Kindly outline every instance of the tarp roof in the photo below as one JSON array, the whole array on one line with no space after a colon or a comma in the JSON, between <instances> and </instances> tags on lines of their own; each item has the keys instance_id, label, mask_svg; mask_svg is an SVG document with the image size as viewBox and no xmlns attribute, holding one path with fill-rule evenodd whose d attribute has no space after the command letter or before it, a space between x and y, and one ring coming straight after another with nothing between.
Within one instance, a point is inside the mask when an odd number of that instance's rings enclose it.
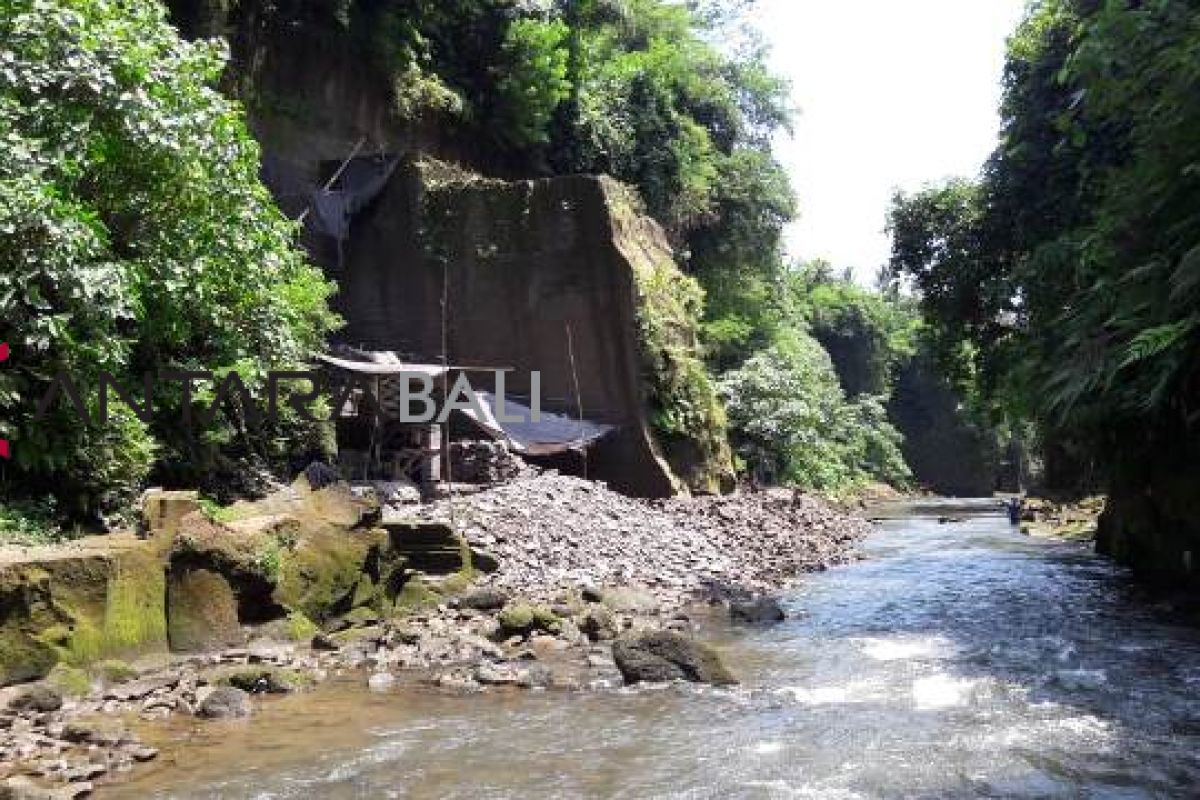
<instances>
[{"instance_id":1,"label":"tarp roof","mask_svg":"<svg viewBox=\"0 0 1200 800\"><path fill-rule=\"evenodd\" d=\"M361 374L386 376L390 375L421 374L431 377L439 377L455 367L436 364L405 363L396 358L391 352L392 359L366 360L356 360L341 358L321 353L316 356L320 361L344 370Z\"/></svg>"},{"instance_id":2,"label":"tarp roof","mask_svg":"<svg viewBox=\"0 0 1200 800\"><path fill-rule=\"evenodd\" d=\"M531 407L506 396L504 402L505 417L519 418L519 421L498 421L496 410L496 396L488 392L477 392L484 417L480 419L473 410L462 410L463 414L494 438L507 442L514 451L531 455L549 455L571 450L583 449L614 430L614 426L542 411L537 421L533 421Z\"/></svg>"}]
</instances>

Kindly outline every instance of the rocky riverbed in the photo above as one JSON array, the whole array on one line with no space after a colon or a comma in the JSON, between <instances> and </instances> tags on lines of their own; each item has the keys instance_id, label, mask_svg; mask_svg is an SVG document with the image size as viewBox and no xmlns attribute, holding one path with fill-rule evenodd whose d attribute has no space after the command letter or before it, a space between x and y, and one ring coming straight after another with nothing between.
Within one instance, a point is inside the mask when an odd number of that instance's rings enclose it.
<instances>
[{"instance_id":1,"label":"rocky riverbed","mask_svg":"<svg viewBox=\"0 0 1200 800\"><path fill-rule=\"evenodd\" d=\"M138 735L139 728L170 715L222 718L252 717L260 696L308 690L333 675L356 674L374 692L406 690L457 692L599 689L670 677L719 683L736 680L736 665L722 665L718 655L692 636L699 616L717 613L754 623L773 621L778 610L765 596L802 572L819 570L854 557L855 543L871 529L865 521L836 511L817 498L780 491L658 501L632 500L586 480L549 473L527 475L494 488L432 501L417 510L425 521L452 521L492 572L472 572L475 582L437 596L436 602L386 618L361 608L326 624L307 641L279 641L279 625L246 628L247 644L208 653L163 656L140 663L87 671L58 666L44 681L0 690L1 797L75 797L157 755Z\"/></svg>"}]
</instances>

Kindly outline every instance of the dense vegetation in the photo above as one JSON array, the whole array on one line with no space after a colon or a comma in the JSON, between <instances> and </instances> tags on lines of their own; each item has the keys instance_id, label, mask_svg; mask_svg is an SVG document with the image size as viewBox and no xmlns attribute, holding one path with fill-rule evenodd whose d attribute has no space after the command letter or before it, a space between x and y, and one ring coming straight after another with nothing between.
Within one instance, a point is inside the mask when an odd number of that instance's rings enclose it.
<instances>
[{"instance_id":1,"label":"dense vegetation","mask_svg":"<svg viewBox=\"0 0 1200 800\"><path fill-rule=\"evenodd\" d=\"M890 479L897 475L894 447L880 455L849 433L849 419L881 424L865 435L894 443L896 436L868 399L851 409L823 353L796 344L809 341L807 313L823 304L822 293L842 291L801 284L787 267L781 251L781 232L796 210L787 177L771 153L771 138L791 125L786 84L767 71L764 50L744 24L745 2L634 0L561 0L520 4L505 0L352 0L239 4L230 11L222 4L210 4L217 24L203 22L194 4L179 0L171 4L187 28L211 33L252 28L262 40L304 32L319 44L340 36L387 78L397 121L432 119L452 138L466 142L480 169L521 176L578 172L609 173L636 188L646 210L664 226L684 265L704 291L701 298L691 281L656 287L649 298L657 308L701 309L708 368L734 382L748 361L769 365L779 379L796 384L811 366L791 356L806 352L824 365L825 388L811 387L824 400L822 422L778 408L774 425L788 429L769 458L753 447L747 409L731 419L745 470L830 489L871 475ZM671 375L651 362L652 410L657 433L669 444L686 430L694 443L707 441L694 430L722 417L703 400L709 393L701 364ZM842 333L850 338L876 329L853 323L857 310L869 317L882 309L863 292L828 312L830 325L814 324L814 333L845 323ZM243 75L231 81L250 106L277 101L259 96L253 84L254 47L245 46ZM818 442L808 461L830 460L828 471L789 467L801 440ZM879 363L869 393L879 402L887 392L885 374L892 365ZM826 426L826 416L846 422L828 439L808 425ZM670 313L658 324L672 325Z\"/></svg>"},{"instance_id":2,"label":"dense vegetation","mask_svg":"<svg viewBox=\"0 0 1200 800\"><path fill-rule=\"evenodd\" d=\"M64 514L92 519L120 508L155 469L197 481L222 465L221 453L243 459L280 457L269 428L248 428L236 407L193 437L181 426L182 386L166 384L153 402L153 419L146 424L114 396L107 426L96 421L98 373L110 372L141 406L142 374L171 368L238 373L253 387L267 368L300 361L317 345L333 322L325 304L330 287L293 245L294 232L257 179L258 152L236 107L213 89L225 61L217 43L184 44L165 20L161 6L144 2L3 0L0 6L0 337L12 350L0 376L0 430L13 441L12 460L4 466L4 492L12 500L54 496ZM69 402L55 403L43 420L31 419L52 378L65 371L86 394L88 419L80 420ZM212 399L213 383L204 382L192 398L196 415ZM38 499L35 517L49 517L54 507Z\"/></svg>"},{"instance_id":3,"label":"dense vegetation","mask_svg":"<svg viewBox=\"0 0 1200 800\"><path fill-rule=\"evenodd\" d=\"M905 487L913 478L900 450L902 437L888 418L886 406L898 366L915 355L919 330L915 312L898 298L869 292L847 277L835 278L826 263L816 262L796 267L788 273L781 316L769 346L757 352L740 367L724 374L721 386L727 404L735 449L747 473L763 482L786 482L807 488L840 491L874 480Z\"/></svg>"},{"instance_id":4,"label":"dense vegetation","mask_svg":"<svg viewBox=\"0 0 1200 800\"><path fill-rule=\"evenodd\" d=\"M203 417L214 396L214 381L198 381L190 398L178 382L159 382L148 420L138 419L143 374L198 369L221 379L234 370L255 393L267 370L302 362L336 323L325 304L331 287L296 248L294 229L257 179L259 154L237 103L223 97L218 86L254 105L253 68L225 71L228 55L220 39L181 40L154 0L0 0L0 339L13 347L0 376L0 432L14 441L13 460L5 465L0 529L26 530L65 517L98 521L122 509L147 481L232 488L256 467L280 467L320 449L320 430L286 418L276 425L252 425L245 405L231 399L211 421ZM872 476L899 481L907 476L881 405L894 352L882 305L841 282L784 266L780 233L794 212L794 197L769 142L790 124L786 85L765 68L763 49L742 24L742 3L587 0L519 4L505 0L341 0L228 3L172 2L173 19L220 19L203 31L223 34L249 17L254 31L316 30L351 43L389 89L395 120L435 119L462 140L478 142L499 170L512 174L608 172L634 186L704 291L678 301L705 310L704 341L710 370L724 374L746 470L811 486L834 488ZM863 334L880 355L867 385L845 391L819 343ZM36 400L64 372L85 392L87 420L63 397L34 422ZM99 373L113 373L127 399L110 394L108 425L98 422ZM181 424L184 410L200 421L194 431Z\"/></svg>"},{"instance_id":5,"label":"dense vegetation","mask_svg":"<svg viewBox=\"0 0 1200 800\"><path fill-rule=\"evenodd\" d=\"M918 287L945 366L971 385L995 418L1034 422L1050 489L1073 491L1107 485L1112 495L1101 545L1124 556L1140 548L1151 553L1129 559L1157 568L1189 570L1194 538L1194 470L1200 437L1200 141L1195 134L1200 121L1200 10L1193 3L1165 0L1138 3L1049 0L1035 4L1009 44L1004 84L1002 141L976 182L956 181L897 197L890 220L895 237L891 272ZM1130 544L1129 525L1136 519L1141 543Z\"/></svg>"},{"instance_id":6,"label":"dense vegetation","mask_svg":"<svg viewBox=\"0 0 1200 800\"><path fill-rule=\"evenodd\" d=\"M1003 107L1003 140L977 183L956 181L897 199L890 222L895 236L892 269L897 276L911 279L922 292L924 310L938 332L945 364L976 384L997 415L1036 419L1047 442L1071 448L1076 476L1091 461L1115 451L1135 458L1195 438L1200 305L1200 141L1194 136L1200 113L1195 87L1200 76L1200 13L1191 4L1176 2L1086 4L1057 0L1037 4L1010 42Z\"/></svg>"}]
</instances>

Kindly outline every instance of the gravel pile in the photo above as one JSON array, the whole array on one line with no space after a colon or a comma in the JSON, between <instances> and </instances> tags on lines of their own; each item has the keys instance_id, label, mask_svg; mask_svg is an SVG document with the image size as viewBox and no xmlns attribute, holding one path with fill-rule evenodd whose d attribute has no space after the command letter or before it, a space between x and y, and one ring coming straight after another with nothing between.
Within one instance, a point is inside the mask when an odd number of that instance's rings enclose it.
<instances>
[{"instance_id":1,"label":"gravel pile","mask_svg":"<svg viewBox=\"0 0 1200 800\"><path fill-rule=\"evenodd\" d=\"M451 473L455 481L476 484L494 484L518 478L527 468L524 462L510 451L505 443L496 441L455 441L450 444Z\"/></svg>"},{"instance_id":2,"label":"gravel pile","mask_svg":"<svg viewBox=\"0 0 1200 800\"><path fill-rule=\"evenodd\" d=\"M678 601L699 593L718 591L764 591L776 588L798 573L823 569L853 557L855 543L871 529L868 522L840 513L817 498L780 490L724 496L645 501L618 494L600 483L550 472L516 480L480 493L439 500L421 508L425 518L449 520L452 502L455 520L471 544L496 554L501 568L486 580L499 588L535 595L584 586L640 586L652 591L663 601Z\"/></svg>"}]
</instances>

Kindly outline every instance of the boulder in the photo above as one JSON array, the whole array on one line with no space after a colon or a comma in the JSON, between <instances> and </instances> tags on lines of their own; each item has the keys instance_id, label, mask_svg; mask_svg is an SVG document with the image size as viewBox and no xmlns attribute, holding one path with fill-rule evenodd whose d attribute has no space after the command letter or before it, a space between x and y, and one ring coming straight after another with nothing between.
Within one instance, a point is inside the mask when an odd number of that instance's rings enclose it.
<instances>
[{"instance_id":1,"label":"boulder","mask_svg":"<svg viewBox=\"0 0 1200 800\"><path fill-rule=\"evenodd\" d=\"M627 684L681 680L717 685L732 685L738 682L723 664L716 650L708 645L670 631L651 631L618 639L613 646L613 656L617 666Z\"/></svg>"},{"instance_id":2,"label":"boulder","mask_svg":"<svg viewBox=\"0 0 1200 800\"><path fill-rule=\"evenodd\" d=\"M648 614L657 611L660 605L659 599L648 590L627 586L604 590L602 597L603 604L615 611L626 613L641 614Z\"/></svg>"},{"instance_id":3,"label":"boulder","mask_svg":"<svg viewBox=\"0 0 1200 800\"><path fill-rule=\"evenodd\" d=\"M0 565L0 686L46 677L57 662L82 664L108 657L121 657L166 650L165 574L156 543L139 540L129 533L80 539L69 549L42 548L30 551L25 558Z\"/></svg>"},{"instance_id":4,"label":"boulder","mask_svg":"<svg viewBox=\"0 0 1200 800\"><path fill-rule=\"evenodd\" d=\"M521 682L522 675L521 671L512 665L504 664L494 664L486 662L481 664L475 669L474 676L475 680L482 685L502 686L509 685L516 685Z\"/></svg>"},{"instance_id":5,"label":"boulder","mask_svg":"<svg viewBox=\"0 0 1200 800\"><path fill-rule=\"evenodd\" d=\"M245 640L238 618L237 599L231 586L221 574L202 568L182 567L171 571L167 584L167 609L168 637L171 649L177 652L201 652L222 649L243 644Z\"/></svg>"},{"instance_id":6,"label":"boulder","mask_svg":"<svg viewBox=\"0 0 1200 800\"><path fill-rule=\"evenodd\" d=\"M297 670L270 666L250 665L232 669L218 677L218 683L239 689L249 694L285 694L298 691L310 686L312 682L305 674Z\"/></svg>"},{"instance_id":7,"label":"boulder","mask_svg":"<svg viewBox=\"0 0 1200 800\"><path fill-rule=\"evenodd\" d=\"M484 611L494 611L503 607L508 599L506 594L496 589L484 587L471 592L459 599L458 603L460 608Z\"/></svg>"},{"instance_id":8,"label":"boulder","mask_svg":"<svg viewBox=\"0 0 1200 800\"><path fill-rule=\"evenodd\" d=\"M315 651L322 651L331 652L339 650L340 646L335 640L325 633L317 633L311 638L310 647Z\"/></svg>"},{"instance_id":9,"label":"boulder","mask_svg":"<svg viewBox=\"0 0 1200 800\"><path fill-rule=\"evenodd\" d=\"M512 603L506 605L497 617L499 625L497 636L501 639L517 636L524 637L536 631L541 631L557 634L561 629L561 620L549 609L543 606L537 606L526 603Z\"/></svg>"},{"instance_id":10,"label":"boulder","mask_svg":"<svg viewBox=\"0 0 1200 800\"><path fill-rule=\"evenodd\" d=\"M378 522L381 516L381 506L373 492L363 495L355 493L347 483L341 482L306 491L307 483L298 480L296 488L306 504L302 516L310 515L326 523L343 528L371 527Z\"/></svg>"},{"instance_id":11,"label":"boulder","mask_svg":"<svg viewBox=\"0 0 1200 800\"><path fill-rule=\"evenodd\" d=\"M277 577L272 599L287 609L301 613L319 625L354 607L380 604L379 587L371 580L369 571L380 560L380 551L385 545L385 536L379 529L353 532L325 526L312 526L306 528L293 544L279 551Z\"/></svg>"},{"instance_id":12,"label":"boulder","mask_svg":"<svg viewBox=\"0 0 1200 800\"><path fill-rule=\"evenodd\" d=\"M592 605L581 617L579 623L580 630L592 641L610 640L616 638L620 631L615 615L607 608L601 605Z\"/></svg>"},{"instance_id":13,"label":"boulder","mask_svg":"<svg viewBox=\"0 0 1200 800\"><path fill-rule=\"evenodd\" d=\"M500 570L500 560L495 554L488 550L481 548L472 546L470 549L471 565L477 571L485 573L492 573Z\"/></svg>"},{"instance_id":14,"label":"boulder","mask_svg":"<svg viewBox=\"0 0 1200 800\"><path fill-rule=\"evenodd\" d=\"M778 601L773 598L765 596L761 596L746 600L734 600L729 603L729 612L733 622L752 625L766 625L780 622L786 620L786 615Z\"/></svg>"},{"instance_id":15,"label":"boulder","mask_svg":"<svg viewBox=\"0 0 1200 800\"><path fill-rule=\"evenodd\" d=\"M56 711L62 707L63 701L61 693L49 686L42 684L34 684L20 690L9 702L9 708L18 711L30 711L43 713Z\"/></svg>"},{"instance_id":16,"label":"boulder","mask_svg":"<svg viewBox=\"0 0 1200 800\"><path fill-rule=\"evenodd\" d=\"M119 719L101 718L86 720L73 720L64 725L61 735L62 740L80 744L89 744L105 747L115 746L131 739L123 723Z\"/></svg>"},{"instance_id":17,"label":"boulder","mask_svg":"<svg viewBox=\"0 0 1200 800\"><path fill-rule=\"evenodd\" d=\"M387 672L378 672L371 675L368 680L368 688L374 692L385 692L392 688L396 682L395 676Z\"/></svg>"},{"instance_id":18,"label":"boulder","mask_svg":"<svg viewBox=\"0 0 1200 800\"><path fill-rule=\"evenodd\" d=\"M198 716L211 719L243 718L251 716L252 708L248 693L238 688L231 686L219 686L210 691L199 705L197 712Z\"/></svg>"},{"instance_id":19,"label":"boulder","mask_svg":"<svg viewBox=\"0 0 1200 800\"><path fill-rule=\"evenodd\" d=\"M44 683L56 690L64 696L81 697L86 695L93 689L93 682L91 677L84 669L60 663L53 667L44 679Z\"/></svg>"}]
</instances>

